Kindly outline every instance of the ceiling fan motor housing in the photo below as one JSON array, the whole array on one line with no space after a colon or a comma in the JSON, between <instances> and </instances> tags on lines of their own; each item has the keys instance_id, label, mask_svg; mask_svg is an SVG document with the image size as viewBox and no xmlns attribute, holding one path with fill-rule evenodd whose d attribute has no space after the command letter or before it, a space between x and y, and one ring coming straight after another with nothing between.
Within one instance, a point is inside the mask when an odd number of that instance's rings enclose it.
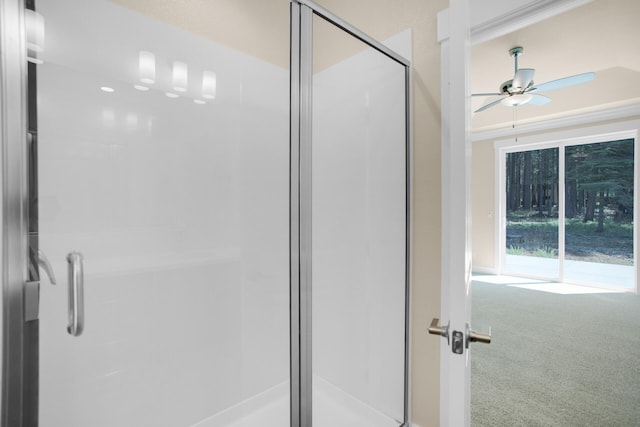
<instances>
[{"instance_id":1,"label":"ceiling fan motor housing","mask_svg":"<svg viewBox=\"0 0 640 427\"><path fill-rule=\"evenodd\" d=\"M509 80L505 82L500 86L500 91L502 94L509 95L511 94L512 82L512 80Z\"/></svg>"},{"instance_id":2,"label":"ceiling fan motor housing","mask_svg":"<svg viewBox=\"0 0 640 427\"><path fill-rule=\"evenodd\" d=\"M533 80L526 87L520 88L519 87L514 90L513 85L513 79L503 82L500 88L500 92L505 95L521 94L525 92L528 88L533 86ZM519 69L518 62L518 57L523 54L524 49L520 46L516 46L509 50L509 54L514 58L514 74L517 74Z\"/></svg>"},{"instance_id":3,"label":"ceiling fan motor housing","mask_svg":"<svg viewBox=\"0 0 640 427\"><path fill-rule=\"evenodd\" d=\"M532 80L530 83L526 88L522 88L514 90L513 85L513 80L508 80L501 84L500 88L500 92L505 95L509 95L518 94L524 93L528 88L533 87L534 82Z\"/></svg>"}]
</instances>

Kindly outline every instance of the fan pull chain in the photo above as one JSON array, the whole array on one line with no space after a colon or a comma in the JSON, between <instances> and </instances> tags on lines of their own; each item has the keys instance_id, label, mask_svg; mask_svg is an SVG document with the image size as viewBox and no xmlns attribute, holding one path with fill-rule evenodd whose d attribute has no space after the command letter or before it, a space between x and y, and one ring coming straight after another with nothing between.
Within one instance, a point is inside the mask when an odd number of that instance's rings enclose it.
<instances>
[{"instance_id":1,"label":"fan pull chain","mask_svg":"<svg viewBox=\"0 0 640 427\"><path fill-rule=\"evenodd\" d=\"M516 128L517 122L517 112L518 108L517 106L513 108L513 120L512 127L515 131ZM518 136L516 132L515 134L515 141L517 144L518 140Z\"/></svg>"}]
</instances>

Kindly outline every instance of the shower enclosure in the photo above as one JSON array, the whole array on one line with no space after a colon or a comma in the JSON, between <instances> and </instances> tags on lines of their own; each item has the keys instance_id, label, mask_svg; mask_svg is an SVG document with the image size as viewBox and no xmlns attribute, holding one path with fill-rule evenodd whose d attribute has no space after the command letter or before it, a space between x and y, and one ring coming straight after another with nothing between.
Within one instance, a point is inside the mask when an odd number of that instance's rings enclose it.
<instances>
[{"instance_id":1,"label":"shower enclosure","mask_svg":"<svg viewBox=\"0 0 640 427\"><path fill-rule=\"evenodd\" d=\"M3 201L2 426L172 426L224 427L275 426L399 426L408 425L409 175L409 61L310 1L155 2L134 0L0 0ZM392 38L387 44L410 52L410 33Z\"/></svg>"}]
</instances>

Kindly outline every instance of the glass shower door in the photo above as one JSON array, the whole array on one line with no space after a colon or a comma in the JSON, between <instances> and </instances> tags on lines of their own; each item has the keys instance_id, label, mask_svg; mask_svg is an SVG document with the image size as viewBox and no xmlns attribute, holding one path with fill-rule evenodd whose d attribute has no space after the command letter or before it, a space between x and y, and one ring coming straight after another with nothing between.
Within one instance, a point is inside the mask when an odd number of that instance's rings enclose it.
<instances>
[{"instance_id":1,"label":"glass shower door","mask_svg":"<svg viewBox=\"0 0 640 427\"><path fill-rule=\"evenodd\" d=\"M39 211L39 247L48 259L58 284L52 287L42 274L40 310L39 425L45 427L202 426L289 426L289 130L287 5L269 12L282 17L284 32L274 31L265 14L234 8L235 2L216 2L215 8L200 1L172 3L89 0L37 0L37 21L45 22L44 47L35 51L37 86L29 91L33 106L37 105L37 135ZM69 285L85 288L72 299L78 309L84 307L84 324L76 324L77 337L67 333ZM269 58L252 43L242 45L237 32L271 46ZM66 260L73 251L76 269L82 261L84 274L67 272L74 266ZM211 25L214 19L233 22L233 28Z\"/></svg>"},{"instance_id":2,"label":"glass shower door","mask_svg":"<svg viewBox=\"0 0 640 427\"><path fill-rule=\"evenodd\" d=\"M406 420L405 406L407 254L407 127L406 70L404 65L373 48L318 15L313 16L312 140L312 227L313 423L314 427L332 427L340 425L367 427L389 427L402 425Z\"/></svg>"}]
</instances>

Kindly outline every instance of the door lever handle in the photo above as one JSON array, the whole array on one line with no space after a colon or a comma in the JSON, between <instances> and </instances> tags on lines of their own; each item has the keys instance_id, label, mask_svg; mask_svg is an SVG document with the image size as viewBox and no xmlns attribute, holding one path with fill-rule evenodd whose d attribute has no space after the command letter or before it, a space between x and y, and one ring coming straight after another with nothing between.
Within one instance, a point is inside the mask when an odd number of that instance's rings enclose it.
<instances>
[{"instance_id":1,"label":"door lever handle","mask_svg":"<svg viewBox=\"0 0 640 427\"><path fill-rule=\"evenodd\" d=\"M439 323L439 319L437 318L433 318L431 323L428 329L428 333L434 335L438 335L444 337L448 338L447 339L448 345L450 339L449 334L449 330L450 326L449 322L446 326L440 326Z\"/></svg>"},{"instance_id":2,"label":"door lever handle","mask_svg":"<svg viewBox=\"0 0 640 427\"><path fill-rule=\"evenodd\" d=\"M84 327L84 283L83 260L83 255L78 252L72 252L67 255L68 269L69 302L68 311L68 316L69 324L67 330L70 335L76 337L82 334Z\"/></svg>"},{"instance_id":3,"label":"door lever handle","mask_svg":"<svg viewBox=\"0 0 640 427\"><path fill-rule=\"evenodd\" d=\"M471 329L467 323L466 334L466 348L468 349L471 342L477 342L487 344L491 344L491 327L488 334L482 333L477 332Z\"/></svg>"},{"instance_id":4,"label":"door lever handle","mask_svg":"<svg viewBox=\"0 0 640 427\"><path fill-rule=\"evenodd\" d=\"M468 337L470 342L478 342L488 344L492 343L491 342L491 333L486 334L477 332L472 330L469 330L469 335Z\"/></svg>"}]
</instances>

